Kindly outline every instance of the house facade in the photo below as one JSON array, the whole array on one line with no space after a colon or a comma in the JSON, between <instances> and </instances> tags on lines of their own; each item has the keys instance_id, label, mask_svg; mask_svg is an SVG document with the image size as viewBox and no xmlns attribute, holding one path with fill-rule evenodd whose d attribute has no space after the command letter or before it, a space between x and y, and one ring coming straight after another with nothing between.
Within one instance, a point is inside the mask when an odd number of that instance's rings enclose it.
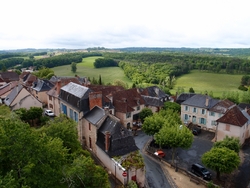
<instances>
[{"instance_id":1,"label":"house facade","mask_svg":"<svg viewBox=\"0 0 250 188\"><path fill-rule=\"evenodd\" d=\"M216 121L217 123L217 128L216 141L218 141L223 140L226 136L239 138L240 142L240 144L243 144L244 143L246 139L250 137L250 118L249 113L250 115L250 110L241 110L236 106L234 106L228 110L225 114L225 115L221 117Z\"/></svg>"},{"instance_id":2,"label":"house facade","mask_svg":"<svg viewBox=\"0 0 250 188\"><path fill-rule=\"evenodd\" d=\"M109 110L102 109L101 107L96 106L86 114L83 119L83 126L85 141L85 145L93 154L97 156L100 160L111 173L124 184L126 184L132 179L144 186L145 176L145 168L139 169L125 169L122 165L123 160L132 152L136 152L138 150L131 132L124 128L119 119L109 113ZM126 172L127 176L125 178L122 174Z\"/></svg>"},{"instance_id":3,"label":"house facade","mask_svg":"<svg viewBox=\"0 0 250 188\"><path fill-rule=\"evenodd\" d=\"M206 95L196 94L181 103L181 118L184 123L187 124L190 122L199 126L204 129L208 129L212 127L211 122L208 121L209 112L210 108L211 108L219 102L219 100L215 99L212 98Z\"/></svg>"},{"instance_id":4,"label":"house facade","mask_svg":"<svg viewBox=\"0 0 250 188\"><path fill-rule=\"evenodd\" d=\"M71 82L70 83L62 87L61 87L59 96L60 110L61 112L78 123L78 135L80 142L82 142L83 132L82 127L82 119L83 115L89 111L89 97L90 89L84 86Z\"/></svg>"},{"instance_id":5,"label":"house facade","mask_svg":"<svg viewBox=\"0 0 250 188\"><path fill-rule=\"evenodd\" d=\"M12 109L10 110L14 110L22 108L30 109L30 107L38 107L42 108L42 102L40 101L36 98L28 91L21 85L20 84L13 88L12 90L6 97L4 100L4 103Z\"/></svg>"}]
</instances>

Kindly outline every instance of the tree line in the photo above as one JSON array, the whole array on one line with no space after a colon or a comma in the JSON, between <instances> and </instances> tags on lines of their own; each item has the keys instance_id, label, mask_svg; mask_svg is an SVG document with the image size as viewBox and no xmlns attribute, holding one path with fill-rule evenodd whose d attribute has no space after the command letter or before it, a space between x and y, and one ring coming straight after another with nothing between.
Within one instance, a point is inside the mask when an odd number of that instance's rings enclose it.
<instances>
[{"instance_id":1,"label":"tree line","mask_svg":"<svg viewBox=\"0 0 250 188\"><path fill-rule=\"evenodd\" d=\"M99 58L95 60L94 65L95 68L112 67L117 67L118 65L118 64L115 60L108 58Z\"/></svg>"}]
</instances>

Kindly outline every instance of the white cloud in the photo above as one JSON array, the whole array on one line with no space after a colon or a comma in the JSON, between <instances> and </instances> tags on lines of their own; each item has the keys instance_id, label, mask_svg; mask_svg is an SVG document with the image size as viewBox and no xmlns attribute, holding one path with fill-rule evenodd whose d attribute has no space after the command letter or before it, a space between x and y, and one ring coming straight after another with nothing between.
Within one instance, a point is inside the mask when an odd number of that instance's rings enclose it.
<instances>
[{"instance_id":1,"label":"white cloud","mask_svg":"<svg viewBox=\"0 0 250 188\"><path fill-rule=\"evenodd\" d=\"M111 48L120 47L186 47L249 47L250 43L250 16L248 12L248 1L244 0L209 0L188 0L160 0L154 1L144 0L119 0L93 0L89 1L77 0L42 0L9 0L0 2L1 11L0 12L1 21L0 38L0 49L33 48L85 48L93 46L102 46Z\"/></svg>"}]
</instances>

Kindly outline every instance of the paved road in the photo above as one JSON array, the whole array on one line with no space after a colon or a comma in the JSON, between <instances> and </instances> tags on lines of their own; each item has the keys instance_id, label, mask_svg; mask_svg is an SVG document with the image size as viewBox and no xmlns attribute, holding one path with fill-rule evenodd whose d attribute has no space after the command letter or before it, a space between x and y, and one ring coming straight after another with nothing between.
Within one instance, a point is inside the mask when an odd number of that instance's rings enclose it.
<instances>
[{"instance_id":1,"label":"paved road","mask_svg":"<svg viewBox=\"0 0 250 188\"><path fill-rule=\"evenodd\" d=\"M142 153L142 157L143 156L146 168L146 177L148 184L150 188L171 188L171 186L164 174L164 173L160 165L154 160L150 157ZM142 152L142 150L144 146L150 138L150 136L148 136L144 133L142 131L138 131L138 136L135 136L134 138L137 146Z\"/></svg>"}]
</instances>

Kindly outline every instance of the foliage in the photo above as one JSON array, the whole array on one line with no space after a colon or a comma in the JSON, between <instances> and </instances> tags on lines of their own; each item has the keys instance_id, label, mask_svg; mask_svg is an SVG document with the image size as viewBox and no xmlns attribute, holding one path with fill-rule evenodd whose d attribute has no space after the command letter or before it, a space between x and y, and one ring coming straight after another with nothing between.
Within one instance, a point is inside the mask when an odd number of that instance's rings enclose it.
<instances>
[{"instance_id":1,"label":"foliage","mask_svg":"<svg viewBox=\"0 0 250 188\"><path fill-rule=\"evenodd\" d=\"M78 142L77 126L76 122L66 116L62 114L58 117L55 117L53 121L49 121L46 126L42 127L40 131L48 136L55 138L61 138L59 139L63 140L63 146L69 150L69 153L73 153L78 151L81 150L81 146L79 140Z\"/></svg>"},{"instance_id":2,"label":"foliage","mask_svg":"<svg viewBox=\"0 0 250 188\"><path fill-rule=\"evenodd\" d=\"M73 62L71 64L71 71L74 73L76 73L77 69L77 64Z\"/></svg>"},{"instance_id":3,"label":"foliage","mask_svg":"<svg viewBox=\"0 0 250 188\"><path fill-rule=\"evenodd\" d=\"M138 188L138 187L135 181L129 181L127 187L128 188Z\"/></svg>"},{"instance_id":4,"label":"foliage","mask_svg":"<svg viewBox=\"0 0 250 188\"><path fill-rule=\"evenodd\" d=\"M99 58L95 60L94 65L95 68L110 67L117 67L118 65L118 64L115 60L108 58Z\"/></svg>"},{"instance_id":5,"label":"foliage","mask_svg":"<svg viewBox=\"0 0 250 188\"><path fill-rule=\"evenodd\" d=\"M37 71L32 73L34 74L34 75L41 79L49 79L54 75L54 71L51 69L46 67L42 67Z\"/></svg>"},{"instance_id":6,"label":"foliage","mask_svg":"<svg viewBox=\"0 0 250 188\"><path fill-rule=\"evenodd\" d=\"M232 150L225 147L214 147L209 151L207 152L202 155L202 163L209 168L216 171L217 174L216 177L219 181L220 177L220 174L223 173L230 173L238 167L240 163L240 158L235 151Z\"/></svg>"},{"instance_id":7,"label":"foliage","mask_svg":"<svg viewBox=\"0 0 250 188\"><path fill-rule=\"evenodd\" d=\"M163 108L165 110L169 110L167 109L175 111L179 113L181 112L181 107L178 103L174 102L167 101L166 103L165 101Z\"/></svg>"},{"instance_id":8,"label":"foliage","mask_svg":"<svg viewBox=\"0 0 250 188\"><path fill-rule=\"evenodd\" d=\"M148 135L154 135L159 132L163 125L165 121L165 119L158 113L154 113L153 116L150 116L145 118L142 126L142 130Z\"/></svg>"},{"instance_id":9,"label":"foliage","mask_svg":"<svg viewBox=\"0 0 250 188\"><path fill-rule=\"evenodd\" d=\"M0 105L0 119L5 118L10 118L11 116L11 112L9 107L5 105Z\"/></svg>"},{"instance_id":10,"label":"foliage","mask_svg":"<svg viewBox=\"0 0 250 188\"><path fill-rule=\"evenodd\" d=\"M128 85L124 82L121 80L114 80L113 84L112 85L118 86L122 86L124 88L128 88Z\"/></svg>"},{"instance_id":11,"label":"foliage","mask_svg":"<svg viewBox=\"0 0 250 188\"><path fill-rule=\"evenodd\" d=\"M189 89L189 93L195 93L194 89L192 87Z\"/></svg>"},{"instance_id":12,"label":"foliage","mask_svg":"<svg viewBox=\"0 0 250 188\"><path fill-rule=\"evenodd\" d=\"M41 123L40 121L43 115L43 109L38 107L31 107L28 111L26 108L22 108L15 110L15 112L19 117L21 120L28 123L32 126L33 126L37 125Z\"/></svg>"},{"instance_id":13,"label":"foliage","mask_svg":"<svg viewBox=\"0 0 250 188\"><path fill-rule=\"evenodd\" d=\"M63 170L63 176L64 174L63 180L68 186L69 187L84 187L88 188L95 187L100 187L107 188L109 187L108 176L107 172L101 167L94 164L94 161L89 157L79 156L78 158L74 159L73 163L70 165L66 166Z\"/></svg>"},{"instance_id":14,"label":"foliage","mask_svg":"<svg viewBox=\"0 0 250 188\"><path fill-rule=\"evenodd\" d=\"M248 88L248 91L243 92L241 99L241 102L244 103L250 103L250 91Z\"/></svg>"},{"instance_id":15,"label":"foliage","mask_svg":"<svg viewBox=\"0 0 250 188\"><path fill-rule=\"evenodd\" d=\"M249 86L250 84L250 76L248 75L244 75L243 77L242 75L241 81L241 85L244 85Z\"/></svg>"},{"instance_id":16,"label":"foliage","mask_svg":"<svg viewBox=\"0 0 250 188\"><path fill-rule=\"evenodd\" d=\"M237 153L239 153L240 149L240 143L239 138L231 137L226 136L222 141L218 141L214 143L213 147L214 147L218 148L216 147L222 148L220 147L225 147L234 151Z\"/></svg>"},{"instance_id":17,"label":"foliage","mask_svg":"<svg viewBox=\"0 0 250 188\"><path fill-rule=\"evenodd\" d=\"M140 169L144 168L145 165L144 162L143 158L139 151L134 151L136 152L132 152L127 156L126 157L123 161L121 165L126 169L132 169L130 168Z\"/></svg>"},{"instance_id":18,"label":"foliage","mask_svg":"<svg viewBox=\"0 0 250 188\"><path fill-rule=\"evenodd\" d=\"M176 148L182 148L187 149L191 147L193 140L193 135L191 131L185 126L182 125L175 121L177 120L170 118L169 117L169 121L165 121L164 126L160 129L159 133L156 133L155 136L156 143L160 145L161 146L168 146L172 148L172 162L174 165L174 163Z\"/></svg>"},{"instance_id":19,"label":"foliage","mask_svg":"<svg viewBox=\"0 0 250 188\"><path fill-rule=\"evenodd\" d=\"M101 85L102 85L102 81L101 76L100 74L99 77L98 84Z\"/></svg>"},{"instance_id":20,"label":"foliage","mask_svg":"<svg viewBox=\"0 0 250 188\"><path fill-rule=\"evenodd\" d=\"M153 113L151 109L149 108L143 108L139 114L139 116L141 120L142 124L143 123L145 118L153 115Z\"/></svg>"},{"instance_id":21,"label":"foliage","mask_svg":"<svg viewBox=\"0 0 250 188\"><path fill-rule=\"evenodd\" d=\"M237 104L239 103L239 92L235 92L233 91L231 92L223 92L222 95L221 99L227 99Z\"/></svg>"},{"instance_id":22,"label":"foliage","mask_svg":"<svg viewBox=\"0 0 250 188\"><path fill-rule=\"evenodd\" d=\"M243 85L240 85L238 88L239 90L246 91L249 89Z\"/></svg>"}]
</instances>

